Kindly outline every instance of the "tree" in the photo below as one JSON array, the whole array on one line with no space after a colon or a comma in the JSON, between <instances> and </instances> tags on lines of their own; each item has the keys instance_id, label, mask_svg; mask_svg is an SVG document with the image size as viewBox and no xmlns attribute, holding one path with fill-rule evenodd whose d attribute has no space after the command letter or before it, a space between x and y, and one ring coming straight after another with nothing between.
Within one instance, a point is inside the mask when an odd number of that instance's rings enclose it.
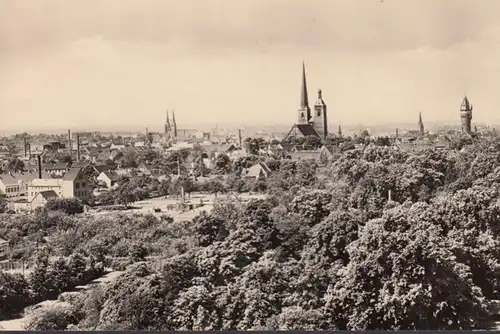
<instances>
[{"instance_id":1,"label":"tree","mask_svg":"<svg viewBox=\"0 0 500 334\"><path fill-rule=\"evenodd\" d=\"M213 178L209 180L208 185L209 191L214 194L217 199L218 192L219 193L226 191L225 190L223 182L219 179L217 178Z\"/></svg>"},{"instance_id":2,"label":"tree","mask_svg":"<svg viewBox=\"0 0 500 334\"><path fill-rule=\"evenodd\" d=\"M225 175L229 172L231 165L231 163L229 157L225 154L221 154L216 157L214 166L213 171L214 174L219 175Z\"/></svg>"},{"instance_id":3,"label":"tree","mask_svg":"<svg viewBox=\"0 0 500 334\"><path fill-rule=\"evenodd\" d=\"M115 203L124 205L128 207L130 203L137 201L138 199L137 195L135 191L135 187L132 187L134 186L129 184L125 184L120 186L114 191L115 199Z\"/></svg>"},{"instance_id":4,"label":"tree","mask_svg":"<svg viewBox=\"0 0 500 334\"><path fill-rule=\"evenodd\" d=\"M28 283L23 275L19 274L11 274L3 272L0 272L0 319L5 320L4 317L9 318L22 311L25 306L29 304L31 296L30 296Z\"/></svg>"},{"instance_id":5,"label":"tree","mask_svg":"<svg viewBox=\"0 0 500 334\"><path fill-rule=\"evenodd\" d=\"M22 161L18 158L13 158L8 162L7 167L6 169L10 172L15 173L23 171L24 167L24 162Z\"/></svg>"},{"instance_id":6,"label":"tree","mask_svg":"<svg viewBox=\"0 0 500 334\"><path fill-rule=\"evenodd\" d=\"M358 239L348 246L348 250L350 261L340 273L340 279L327 296L327 307L336 317L336 322L339 327L353 330L372 329L470 329L479 326L486 312L480 289L473 285L470 279L470 268L456 261L435 227L422 222L411 225L402 221L401 226L393 219L402 219L396 216L368 222L361 232ZM455 293L449 294L450 289Z\"/></svg>"},{"instance_id":7,"label":"tree","mask_svg":"<svg viewBox=\"0 0 500 334\"><path fill-rule=\"evenodd\" d=\"M67 214L72 215L84 212L84 208L83 204L80 199L76 198L57 198L55 199L51 199L47 202L45 206L45 210L50 211L61 211Z\"/></svg>"}]
</instances>

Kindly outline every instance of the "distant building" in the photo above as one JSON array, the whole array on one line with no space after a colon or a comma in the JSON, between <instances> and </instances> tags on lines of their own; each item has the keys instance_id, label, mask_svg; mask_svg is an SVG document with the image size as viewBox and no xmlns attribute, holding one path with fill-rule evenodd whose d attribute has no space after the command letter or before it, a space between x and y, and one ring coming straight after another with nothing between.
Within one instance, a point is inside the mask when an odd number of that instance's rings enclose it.
<instances>
[{"instance_id":1,"label":"distant building","mask_svg":"<svg viewBox=\"0 0 500 334\"><path fill-rule=\"evenodd\" d=\"M462 132L465 133L469 134L472 132L471 129L472 112L473 108L468 99L467 96L465 96L462 103L460 110L461 124Z\"/></svg>"},{"instance_id":2,"label":"distant building","mask_svg":"<svg viewBox=\"0 0 500 334\"><path fill-rule=\"evenodd\" d=\"M105 184L108 189L110 189L116 185L120 177L116 172L110 171L104 171L106 172L101 172L99 176L97 178L98 183L99 181Z\"/></svg>"},{"instance_id":3,"label":"distant building","mask_svg":"<svg viewBox=\"0 0 500 334\"><path fill-rule=\"evenodd\" d=\"M43 179L36 178L29 183L27 187L27 196L28 202L32 202L35 197L41 192L45 191L52 190L61 198L78 198L84 200L88 199L91 192L89 181L81 168L70 168L62 178L41 178Z\"/></svg>"},{"instance_id":4,"label":"distant building","mask_svg":"<svg viewBox=\"0 0 500 334\"><path fill-rule=\"evenodd\" d=\"M34 171L29 172L15 173L0 174L0 195L1 195L7 198L15 198L22 197L27 195L27 187L30 181L34 180L38 177L38 173ZM48 172L43 172L44 177L49 177Z\"/></svg>"},{"instance_id":5,"label":"distant building","mask_svg":"<svg viewBox=\"0 0 500 334\"><path fill-rule=\"evenodd\" d=\"M305 69L305 65L303 64L301 93L300 106L298 110L298 121L291 129L285 138L285 141L288 137L295 136L293 137L315 136L323 140L327 138L328 132L327 106L322 97L322 91L318 89L318 97L314 107L313 113L312 114L309 105Z\"/></svg>"},{"instance_id":6,"label":"distant building","mask_svg":"<svg viewBox=\"0 0 500 334\"><path fill-rule=\"evenodd\" d=\"M246 172L243 177L247 179L254 179L256 180L266 178L271 174L271 170L269 168L265 163L261 162L258 163L250 167Z\"/></svg>"},{"instance_id":7,"label":"distant building","mask_svg":"<svg viewBox=\"0 0 500 334\"><path fill-rule=\"evenodd\" d=\"M35 195L30 204L31 208L31 210L34 210L39 207L44 207L50 199L57 199L58 197L57 193L53 190L46 190L40 192Z\"/></svg>"}]
</instances>

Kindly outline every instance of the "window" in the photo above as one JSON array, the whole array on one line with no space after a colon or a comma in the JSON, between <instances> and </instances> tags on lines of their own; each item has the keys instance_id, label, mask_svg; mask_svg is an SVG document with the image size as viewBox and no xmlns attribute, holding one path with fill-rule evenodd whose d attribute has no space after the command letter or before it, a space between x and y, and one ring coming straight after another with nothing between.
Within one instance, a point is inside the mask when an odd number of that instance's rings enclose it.
<instances>
[{"instance_id":1,"label":"window","mask_svg":"<svg viewBox=\"0 0 500 334\"><path fill-rule=\"evenodd\" d=\"M75 188L78 189L79 189L79 185L81 185L79 183L75 183Z\"/></svg>"},{"instance_id":2,"label":"window","mask_svg":"<svg viewBox=\"0 0 500 334\"><path fill-rule=\"evenodd\" d=\"M317 116L321 116L321 112L319 109L317 112Z\"/></svg>"},{"instance_id":3,"label":"window","mask_svg":"<svg viewBox=\"0 0 500 334\"><path fill-rule=\"evenodd\" d=\"M302 112L301 114L301 118L304 118L304 113Z\"/></svg>"}]
</instances>

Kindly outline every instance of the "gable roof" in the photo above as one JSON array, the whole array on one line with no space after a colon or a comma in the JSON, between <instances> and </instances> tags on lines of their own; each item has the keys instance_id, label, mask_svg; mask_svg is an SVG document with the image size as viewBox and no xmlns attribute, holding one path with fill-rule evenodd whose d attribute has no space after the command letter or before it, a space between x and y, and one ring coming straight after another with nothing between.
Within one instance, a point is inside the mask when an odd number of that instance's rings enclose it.
<instances>
[{"instance_id":1,"label":"gable roof","mask_svg":"<svg viewBox=\"0 0 500 334\"><path fill-rule=\"evenodd\" d=\"M116 172L112 171L104 171L100 174L107 176L111 181L117 181L120 177Z\"/></svg>"},{"instance_id":2,"label":"gable roof","mask_svg":"<svg viewBox=\"0 0 500 334\"><path fill-rule=\"evenodd\" d=\"M0 182L3 182L4 185L15 185L19 183L19 181L26 182L28 182L38 178L38 172L34 171L29 171L31 172L12 173L12 174L6 173L8 174L0 174ZM50 178L50 177L47 172L43 171L42 172L42 177L45 178Z\"/></svg>"},{"instance_id":3,"label":"gable roof","mask_svg":"<svg viewBox=\"0 0 500 334\"><path fill-rule=\"evenodd\" d=\"M94 165L93 168L99 173L111 170L112 168L111 166L107 165Z\"/></svg>"},{"instance_id":4,"label":"gable roof","mask_svg":"<svg viewBox=\"0 0 500 334\"><path fill-rule=\"evenodd\" d=\"M267 165L265 163L261 162L258 163L248 168L247 172L245 176L248 177L258 177L263 171L265 174L269 174L271 172Z\"/></svg>"},{"instance_id":5,"label":"gable roof","mask_svg":"<svg viewBox=\"0 0 500 334\"><path fill-rule=\"evenodd\" d=\"M53 190L45 190L47 191L42 191L38 194L41 195L44 199L48 200L52 198L58 198L58 197L57 193Z\"/></svg>"},{"instance_id":6,"label":"gable roof","mask_svg":"<svg viewBox=\"0 0 500 334\"><path fill-rule=\"evenodd\" d=\"M68 163L61 162L58 162L54 163L47 163L42 166L42 169L45 170L62 170L66 169L69 165Z\"/></svg>"},{"instance_id":7,"label":"gable roof","mask_svg":"<svg viewBox=\"0 0 500 334\"><path fill-rule=\"evenodd\" d=\"M82 169L83 168L69 168L67 172L64 175L62 179L66 181L75 181L78 176Z\"/></svg>"},{"instance_id":8,"label":"gable roof","mask_svg":"<svg viewBox=\"0 0 500 334\"><path fill-rule=\"evenodd\" d=\"M90 163L86 161L79 161L81 162L76 162L71 165L72 168L83 168L87 167Z\"/></svg>"}]
</instances>

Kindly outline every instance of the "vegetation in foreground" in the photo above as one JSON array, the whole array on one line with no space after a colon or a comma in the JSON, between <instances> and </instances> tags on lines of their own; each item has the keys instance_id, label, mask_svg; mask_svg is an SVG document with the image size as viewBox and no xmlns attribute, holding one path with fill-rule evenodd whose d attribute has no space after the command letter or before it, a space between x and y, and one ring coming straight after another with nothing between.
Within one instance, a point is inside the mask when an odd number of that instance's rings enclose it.
<instances>
[{"instance_id":1,"label":"vegetation in foreground","mask_svg":"<svg viewBox=\"0 0 500 334\"><path fill-rule=\"evenodd\" d=\"M428 151L415 154L409 154L382 147L346 151L339 160L325 167L309 162L280 161L275 173L264 184L269 199L242 204L237 201L220 202L210 214L201 214L191 223L175 223L166 217L140 216L126 217L121 215L93 218L46 212L14 222L7 219L0 228L0 233L19 233L20 243L44 233L51 238L43 242L46 251L68 255L79 250L92 255L99 248L104 257L127 269L123 275L106 286L92 290L57 306L35 312L30 316L29 329L169 330L250 330L269 329L292 330L349 329L469 329L486 328L487 300L499 298L500 276L499 230L500 210L500 143L492 141L469 145L459 152ZM3 283L0 297L0 306L19 299L23 289L5 289Z\"/></svg>"}]
</instances>

